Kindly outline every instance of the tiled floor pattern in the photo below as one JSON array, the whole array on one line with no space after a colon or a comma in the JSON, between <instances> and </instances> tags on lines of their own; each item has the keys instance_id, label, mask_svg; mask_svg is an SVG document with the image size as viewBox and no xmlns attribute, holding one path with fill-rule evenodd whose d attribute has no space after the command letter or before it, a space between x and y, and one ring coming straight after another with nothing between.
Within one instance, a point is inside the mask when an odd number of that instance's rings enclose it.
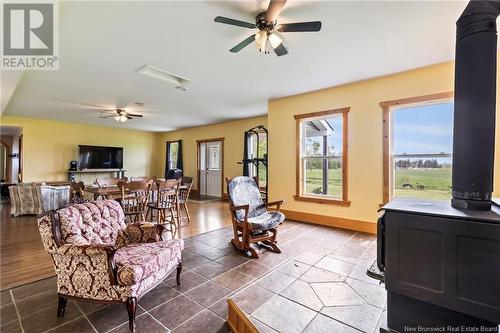
<instances>
[{"instance_id":1,"label":"tiled floor pattern","mask_svg":"<svg viewBox=\"0 0 500 333\"><path fill-rule=\"evenodd\" d=\"M140 300L136 323L138 332L210 333L229 332L225 322L227 311L226 299L230 297L250 316L261 332L337 332L376 332L379 325L384 325L386 297L384 288L365 275L366 268L370 266L376 256L375 238L371 235L286 221L280 229L279 243L283 253L279 254L264 251L259 260L250 260L235 252L229 242L233 231L229 227L186 239L183 260L184 267L181 286L176 286L174 277L169 277ZM56 318L57 298L55 294L55 280L51 278L2 292L0 296L1 310L0 317L2 333L13 332L128 332L127 314L124 305L105 305L83 302L68 302L65 319Z\"/></svg>"}]
</instances>

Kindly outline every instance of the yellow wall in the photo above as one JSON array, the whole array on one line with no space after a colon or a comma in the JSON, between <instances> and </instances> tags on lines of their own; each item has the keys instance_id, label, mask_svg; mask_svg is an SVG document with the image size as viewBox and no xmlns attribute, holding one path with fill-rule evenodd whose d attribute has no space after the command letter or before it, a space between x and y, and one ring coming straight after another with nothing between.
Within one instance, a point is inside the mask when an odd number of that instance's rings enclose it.
<instances>
[{"instance_id":1,"label":"yellow wall","mask_svg":"<svg viewBox=\"0 0 500 333\"><path fill-rule=\"evenodd\" d=\"M163 176L165 168L165 161L166 141L182 140L183 150L184 175L194 177L193 189L197 187L197 140L224 137L224 177L233 177L242 174L242 165L236 163L243 158L243 148L244 132L253 127L259 125L267 126L267 116L258 117L245 119L204 126L197 127L173 131L160 134L157 139L157 151L162 152L161 154L157 154L155 176Z\"/></svg>"},{"instance_id":2,"label":"yellow wall","mask_svg":"<svg viewBox=\"0 0 500 333\"><path fill-rule=\"evenodd\" d=\"M161 133L145 132L9 116L0 117L1 124L23 127L24 138L24 169L25 181L52 180L65 180L69 161L75 159L78 144L123 146L125 158L124 165L129 176L147 175L160 177L164 176L166 141L183 140L184 174L195 178L194 188L197 184L197 140L224 137L224 176L231 177L241 174L242 166L238 164L243 154L243 132L257 125L265 125L269 130L269 180L271 200L286 199L284 209L290 212L308 213L321 223L331 224L331 218L337 219L337 225L349 224L352 220L368 222L370 228L360 227L370 231L377 217L377 210L382 202L383 173L382 168L382 111L379 102L451 91L453 91L454 63L444 63L401 73L270 101L268 115L216 124ZM349 148L348 187L350 207L343 207L324 204L294 201L296 175L295 170L296 149L295 114L334 109L350 106L348 136ZM495 195L500 197L500 154L496 154L495 174ZM497 116L496 148L500 149L500 116ZM344 226L357 228L354 224Z\"/></svg>"},{"instance_id":3,"label":"yellow wall","mask_svg":"<svg viewBox=\"0 0 500 333\"><path fill-rule=\"evenodd\" d=\"M379 102L437 93L452 91L454 79L454 63L445 63L384 77L354 83L290 97L273 100L269 102L268 124L270 133L269 164L270 200L285 199L288 203L282 208L292 211L360 221L375 222L377 217L377 210L382 202L383 181L382 112ZM296 177L295 163L296 157L296 126L294 115L304 113L334 109L350 106L348 136L348 189L351 207L342 207L315 203L294 201ZM495 172L495 184L496 194L500 196L500 161L497 153ZM497 133L496 147L500 148L500 119L497 115ZM500 101L500 96L496 98Z\"/></svg>"},{"instance_id":4,"label":"yellow wall","mask_svg":"<svg viewBox=\"0 0 500 333\"><path fill-rule=\"evenodd\" d=\"M59 181L66 180L70 161L77 159L78 144L112 146L124 147L124 166L127 176L150 176L152 172L152 162L154 152L155 133L130 130L116 128L86 125L29 118L8 116L2 116L0 120L0 124L20 126L23 130L23 155L24 169L23 173L25 182L36 181Z\"/></svg>"}]
</instances>

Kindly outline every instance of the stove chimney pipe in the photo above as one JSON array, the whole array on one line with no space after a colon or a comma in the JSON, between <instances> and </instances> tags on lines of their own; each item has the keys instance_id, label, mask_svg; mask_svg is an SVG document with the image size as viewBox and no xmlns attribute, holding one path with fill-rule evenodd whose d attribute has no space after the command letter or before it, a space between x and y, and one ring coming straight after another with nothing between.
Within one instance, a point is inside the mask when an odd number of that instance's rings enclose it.
<instances>
[{"instance_id":1,"label":"stove chimney pipe","mask_svg":"<svg viewBox=\"0 0 500 333\"><path fill-rule=\"evenodd\" d=\"M493 185L496 95L497 35L496 20L500 13L500 1L481 1L471 0L457 22L455 77L454 129L453 152L452 195L451 205L456 208L472 210L490 210Z\"/></svg>"}]
</instances>

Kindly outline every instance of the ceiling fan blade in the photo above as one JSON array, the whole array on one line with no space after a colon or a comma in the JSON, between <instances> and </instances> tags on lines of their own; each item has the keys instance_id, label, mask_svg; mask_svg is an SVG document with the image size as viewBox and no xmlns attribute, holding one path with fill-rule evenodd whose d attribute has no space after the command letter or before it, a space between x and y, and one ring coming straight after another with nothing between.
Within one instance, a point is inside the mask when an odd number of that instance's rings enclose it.
<instances>
[{"instance_id":1,"label":"ceiling fan blade","mask_svg":"<svg viewBox=\"0 0 500 333\"><path fill-rule=\"evenodd\" d=\"M229 18L220 16L216 16L218 17L215 17L214 21L220 23L232 25L243 27L251 29L256 28L256 26L255 24L242 21Z\"/></svg>"},{"instance_id":2,"label":"ceiling fan blade","mask_svg":"<svg viewBox=\"0 0 500 333\"><path fill-rule=\"evenodd\" d=\"M286 3L286 0L270 0L270 3L266 12L265 16L265 20L273 22L277 19L283 8Z\"/></svg>"},{"instance_id":3,"label":"ceiling fan blade","mask_svg":"<svg viewBox=\"0 0 500 333\"><path fill-rule=\"evenodd\" d=\"M283 45L285 44L281 43L276 47L275 46L274 50L277 56L282 56L288 54L288 49Z\"/></svg>"},{"instance_id":4,"label":"ceiling fan blade","mask_svg":"<svg viewBox=\"0 0 500 333\"><path fill-rule=\"evenodd\" d=\"M127 116L136 117L142 118L143 116L144 115L136 114L127 113Z\"/></svg>"},{"instance_id":5,"label":"ceiling fan blade","mask_svg":"<svg viewBox=\"0 0 500 333\"><path fill-rule=\"evenodd\" d=\"M76 108L80 109L97 110L102 110L111 111L115 109L111 108L108 108L104 106L87 103L86 103L75 101L60 100L56 99L55 101L68 107Z\"/></svg>"},{"instance_id":6,"label":"ceiling fan blade","mask_svg":"<svg viewBox=\"0 0 500 333\"><path fill-rule=\"evenodd\" d=\"M290 23L280 24L277 29L278 31L283 32L316 32L321 30L322 25L321 21L314 21L312 22L306 22Z\"/></svg>"},{"instance_id":7,"label":"ceiling fan blade","mask_svg":"<svg viewBox=\"0 0 500 333\"><path fill-rule=\"evenodd\" d=\"M239 52L240 51L245 47L252 43L254 40L255 42L255 34L253 34L235 46L231 49L230 48L230 52L235 53Z\"/></svg>"},{"instance_id":8,"label":"ceiling fan blade","mask_svg":"<svg viewBox=\"0 0 500 333\"><path fill-rule=\"evenodd\" d=\"M107 115L101 114L103 115L98 116L103 119L114 117L116 117L116 116L115 114Z\"/></svg>"}]
</instances>

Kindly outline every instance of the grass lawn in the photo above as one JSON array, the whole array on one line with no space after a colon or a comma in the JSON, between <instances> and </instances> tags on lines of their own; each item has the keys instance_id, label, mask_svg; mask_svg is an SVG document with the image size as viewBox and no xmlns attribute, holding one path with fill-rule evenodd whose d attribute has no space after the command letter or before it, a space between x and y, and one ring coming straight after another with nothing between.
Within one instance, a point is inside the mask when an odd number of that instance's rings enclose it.
<instances>
[{"instance_id":1,"label":"grass lawn","mask_svg":"<svg viewBox=\"0 0 500 333\"><path fill-rule=\"evenodd\" d=\"M395 197L410 197L426 199L449 199L451 196L451 168L443 168L439 169L417 169L395 170ZM322 190L322 169L306 169L306 193L311 194ZM328 169L328 195L335 196L340 198L342 189L341 185L342 169ZM407 189L403 188L403 184L411 184L414 189ZM423 185L425 189L417 190L417 185Z\"/></svg>"},{"instance_id":2,"label":"grass lawn","mask_svg":"<svg viewBox=\"0 0 500 333\"><path fill-rule=\"evenodd\" d=\"M422 169L417 169L395 170L395 197L413 197L427 199L449 199L451 196L451 168L431 169ZM414 189L407 189L403 188L403 184L411 184ZM417 185L423 185L425 189L419 190L416 189Z\"/></svg>"},{"instance_id":3,"label":"grass lawn","mask_svg":"<svg viewBox=\"0 0 500 333\"><path fill-rule=\"evenodd\" d=\"M314 190L321 191L322 189L322 169L306 169L306 187L305 192L308 194L322 194L320 193L315 193ZM337 169L328 169L328 195L336 197L341 198L342 186L341 188L342 170L343 169L339 168Z\"/></svg>"}]
</instances>

